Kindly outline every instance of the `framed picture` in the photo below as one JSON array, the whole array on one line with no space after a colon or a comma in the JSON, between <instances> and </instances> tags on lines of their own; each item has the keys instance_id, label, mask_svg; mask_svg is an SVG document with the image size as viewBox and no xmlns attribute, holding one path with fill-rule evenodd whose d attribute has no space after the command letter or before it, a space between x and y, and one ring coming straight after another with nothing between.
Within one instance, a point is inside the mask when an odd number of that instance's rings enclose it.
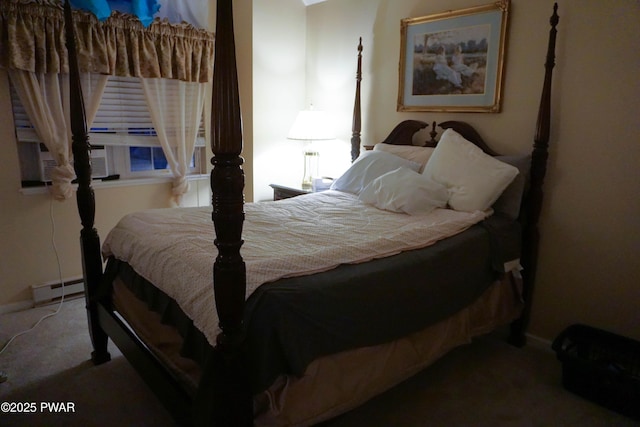
<instances>
[{"instance_id":1,"label":"framed picture","mask_svg":"<svg viewBox=\"0 0 640 427\"><path fill-rule=\"evenodd\" d=\"M509 1L503 0L491 4L415 18L409 18L401 20L401 44L399 82L398 111L496 112L500 111Z\"/></svg>"}]
</instances>

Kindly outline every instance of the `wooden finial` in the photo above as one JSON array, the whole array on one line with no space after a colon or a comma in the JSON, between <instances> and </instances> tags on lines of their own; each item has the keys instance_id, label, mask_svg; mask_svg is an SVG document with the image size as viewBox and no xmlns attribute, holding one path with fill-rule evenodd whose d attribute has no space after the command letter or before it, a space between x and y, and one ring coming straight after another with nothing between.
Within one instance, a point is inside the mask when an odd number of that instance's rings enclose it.
<instances>
[{"instance_id":1,"label":"wooden finial","mask_svg":"<svg viewBox=\"0 0 640 427\"><path fill-rule=\"evenodd\" d=\"M363 49L362 42L362 37L360 37L358 47L357 69L356 74L356 89L353 114L351 148L351 159L353 163L358 157L360 152L361 136L361 91L362 69L362 53Z\"/></svg>"}]
</instances>

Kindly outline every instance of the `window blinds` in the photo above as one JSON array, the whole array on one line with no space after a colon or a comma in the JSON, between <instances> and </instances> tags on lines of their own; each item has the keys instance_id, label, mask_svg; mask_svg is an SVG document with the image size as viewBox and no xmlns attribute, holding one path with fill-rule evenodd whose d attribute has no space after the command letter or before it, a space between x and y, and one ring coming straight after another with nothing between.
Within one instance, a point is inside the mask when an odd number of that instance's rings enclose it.
<instances>
[{"instance_id":1,"label":"window blinds","mask_svg":"<svg viewBox=\"0 0 640 427\"><path fill-rule=\"evenodd\" d=\"M155 131L139 77L109 76L100 105L90 131L90 141L92 145L141 146L159 146L160 144ZM32 124L14 87L11 84L11 94L16 133L18 141L27 142L40 142ZM204 124L201 118L196 146L204 146ZM172 93L168 93L166 102L171 102Z\"/></svg>"}]
</instances>

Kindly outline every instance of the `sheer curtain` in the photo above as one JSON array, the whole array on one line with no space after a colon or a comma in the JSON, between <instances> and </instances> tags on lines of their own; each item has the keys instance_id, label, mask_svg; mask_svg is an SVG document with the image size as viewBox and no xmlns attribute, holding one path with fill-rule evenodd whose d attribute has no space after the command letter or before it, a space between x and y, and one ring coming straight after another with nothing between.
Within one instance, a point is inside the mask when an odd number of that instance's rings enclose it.
<instances>
[{"instance_id":1,"label":"sheer curtain","mask_svg":"<svg viewBox=\"0 0 640 427\"><path fill-rule=\"evenodd\" d=\"M52 183L51 191L55 199L64 200L73 196L73 188L70 182L76 177L71 161L72 157L71 146L71 135L69 113L69 74L41 73L13 69L9 69L9 74L12 82L38 136L56 161L57 165L51 173ZM82 76L83 97L85 104L87 125L89 128L95 117L108 77L101 75L90 75L85 72Z\"/></svg>"},{"instance_id":2,"label":"sheer curtain","mask_svg":"<svg viewBox=\"0 0 640 427\"><path fill-rule=\"evenodd\" d=\"M141 78L143 88L152 119L157 135L170 168L174 176L172 195L172 201L180 207L184 194L190 189L186 178L194 151L198 130L202 116L207 83L187 82L176 80L149 78Z\"/></svg>"}]
</instances>

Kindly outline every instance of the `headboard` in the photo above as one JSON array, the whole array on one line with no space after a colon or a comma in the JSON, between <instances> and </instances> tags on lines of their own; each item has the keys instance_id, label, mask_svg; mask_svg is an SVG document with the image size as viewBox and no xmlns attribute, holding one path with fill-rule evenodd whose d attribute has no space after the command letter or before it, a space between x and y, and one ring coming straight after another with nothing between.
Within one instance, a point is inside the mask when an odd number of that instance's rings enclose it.
<instances>
[{"instance_id":1,"label":"headboard","mask_svg":"<svg viewBox=\"0 0 640 427\"><path fill-rule=\"evenodd\" d=\"M480 135L472 126L465 122L459 121L446 121L439 124L433 122L431 126L430 139L416 145L428 147L435 147L437 144L437 139L438 133L436 129L438 127L445 129L452 129L469 141L481 148L486 153L493 156L499 155L490 148ZM383 143L394 145L415 145L413 140L415 133L430 126L428 123L417 120L405 120L398 124L382 142ZM372 145L364 145L365 149L373 149Z\"/></svg>"}]
</instances>

